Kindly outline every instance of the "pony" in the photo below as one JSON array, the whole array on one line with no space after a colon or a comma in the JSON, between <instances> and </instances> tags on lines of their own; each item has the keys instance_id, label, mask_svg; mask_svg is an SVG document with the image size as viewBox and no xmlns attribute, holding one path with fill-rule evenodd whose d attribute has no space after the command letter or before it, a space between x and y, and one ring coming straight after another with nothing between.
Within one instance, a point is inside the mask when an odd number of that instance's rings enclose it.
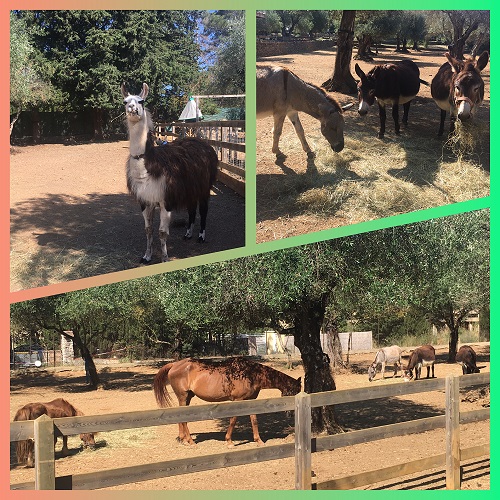
<instances>
[{"instance_id":1,"label":"pony","mask_svg":"<svg viewBox=\"0 0 500 500\"><path fill-rule=\"evenodd\" d=\"M188 406L194 395L205 401L211 402L248 400L257 398L261 389L277 388L281 391L283 396L295 395L301 391L301 378L296 379L270 367L246 359L242 357L233 357L220 361L204 360L189 358L169 363L162 367L154 377L153 388L156 400L160 407L172 406L172 401L165 384L169 383L178 400L179 406ZM179 423L179 441L184 444L195 444L188 429L187 422ZM259 446L264 444L259 434L256 414L250 416L254 440ZM225 438L228 447L234 446L231 437L238 417L234 416L230 418L230 423Z\"/></svg>"},{"instance_id":2,"label":"pony","mask_svg":"<svg viewBox=\"0 0 500 500\"><path fill-rule=\"evenodd\" d=\"M150 113L144 106L144 102L149 92L149 86L144 82L140 95L130 95L123 83L121 89L124 101L130 144L129 149L130 153L126 164L127 186L129 191L139 203L145 223L146 241L146 251L140 262L148 265L152 259L153 232L152 227L155 208L159 205L160 213L159 239L161 244L162 262L168 261L167 242L172 211L176 209L187 208L189 220L184 239L192 238L197 207L199 207L200 220L199 243L205 242L205 229L211 188L216 181L218 170L218 159L215 150L205 141L195 137L186 137L156 147L153 135L153 124Z\"/></svg>"},{"instance_id":3,"label":"pony","mask_svg":"<svg viewBox=\"0 0 500 500\"><path fill-rule=\"evenodd\" d=\"M78 416L83 416L82 412L78 410L66 400L61 397L46 403L29 403L17 410L13 421L19 421L34 420L44 414L52 418L56 418ZM25 463L27 467L34 467L34 439L28 439L17 443L16 451L18 463L22 464ZM84 433L79 435L85 448L95 449L95 434L91 433ZM63 440L62 455L69 456L69 450L67 444L67 435L62 435ZM54 446L57 441L57 435L54 438Z\"/></svg>"}]
</instances>

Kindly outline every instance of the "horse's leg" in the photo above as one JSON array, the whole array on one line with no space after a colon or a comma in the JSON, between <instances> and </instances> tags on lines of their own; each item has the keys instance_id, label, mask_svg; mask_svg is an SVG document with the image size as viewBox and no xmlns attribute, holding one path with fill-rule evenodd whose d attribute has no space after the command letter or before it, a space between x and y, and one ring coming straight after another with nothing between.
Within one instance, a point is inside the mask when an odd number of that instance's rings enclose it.
<instances>
[{"instance_id":1,"label":"horse's leg","mask_svg":"<svg viewBox=\"0 0 500 500\"><path fill-rule=\"evenodd\" d=\"M62 456L68 456L69 454L69 450L67 444L68 437L65 434L63 437L62 435L63 443L62 452Z\"/></svg>"},{"instance_id":2,"label":"horse's leg","mask_svg":"<svg viewBox=\"0 0 500 500\"><path fill-rule=\"evenodd\" d=\"M284 121L286 114L273 114L274 121L273 134L273 144L272 151L276 156L278 158L285 158L286 156L279 149L279 141L282 131Z\"/></svg>"},{"instance_id":3,"label":"horse's leg","mask_svg":"<svg viewBox=\"0 0 500 500\"><path fill-rule=\"evenodd\" d=\"M146 240L147 244L146 251L144 255L141 260L141 263L148 264L152 261L152 256L153 228L152 227L153 223L153 219L155 206L151 205L141 204L141 209L145 224Z\"/></svg>"},{"instance_id":4,"label":"horse's leg","mask_svg":"<svg viewBox=\"0 0 500 500\"><path fill-rule=\"evenodd\" d=\"M160 206L160 220L159 235L161 246L162 262L168 262L167 243L167 238L169 234L169 229L171 217L171 211L168 210L163 203Z\"/></svg>"},{"instance_id":5,"label":"horse's leg","mask_svg":"<svg viewBox=\"0 0 500 500\"><path fill-rule=\"evenodd\" d=\"M392 109L392 115L394 122L396 135L400 135L399 113L399 105L397 104L393 104Z\"/></svg>"},{"instance_id":6,"label":"horse's leg","mask_svg":"<svg viewBox=\"0 0 500 500\"><path fill-rule=\"evenodd\" d=\"M208 207L210 192L207 198L200 199L199 202L200 224L200 231L199 235L198 240L201 243L205 242L205 232L206 222L208 211Z\"/></svg>"},{"instance_id":7,"label":"horse's leg","mask_svg":"<svg viewBox=\"0 0 500 500\"><path fill-rule=\"evenodd\" d=\"M258 427L257 417L255 414L251 414L253 415L250 415L250 420L252 425L254 440L256 442L258 446L260 446L264 445L264 443L261 439L259 434Z\"/></svg>"},{"instance_id":8,"label":"horse's leg","mask_svg":"<svg viewBox=\"0 0 500 500\"><path fill-rule=\"evenodd\" d=\"M188 428L187 422L179 423L179 441L183 444L195 445L196 444L192 438ZM193 392L187 391L186 393L179 395L178 393L177 395L179 403L179 406L189 406L191 400L194 396Z\"/></svg>"},{"instance_id":9,"label":"horse's leg","mask_svg":"<svg viewBox=\"0 0 500 500\"><path fill-rule=\"evenodd\" d=\"M233 447L234 445L231 438L237 419L237 415L230 418L229 426L225 437L225 439L228 446L229 447Z\"/></svg>"},{"instance_id":10,"label":"horse's leg","mask_svg":"<svg viewBox=\"0 0 500 500\"><path fill-rule=\"evenodd\" d=\"M191 239L192 237L195 220L196 214L196 205L195 203L193 207L192 205L188 207L188 224L186 232L184 236L184 239Z\"/></svg>"},{"instance_id":11,"label":"horse's leg","mask_svg":"<svg viewBox=\"0 0 500 500\"><path fill-rule=\"evenodd\" d=\"M290 111L287 115L293 125L301 143L303 149L307 154L309 158L313 158L315 155L313 151L310 148L306 140L304 130L299 118L298 111Z\"/></svg>"},{"instance_id":12,"label":"horse's leg","mask_svg":"<svg viewBox=\"0 0 500 500\"><path fill-rule=\"evenodd\" d=\"M379 100L378 103L379 109L380 127L378 136L381 140L383 138L385 133L386 113L385 105L381 104Z\"/></svg>"}]
</instances>

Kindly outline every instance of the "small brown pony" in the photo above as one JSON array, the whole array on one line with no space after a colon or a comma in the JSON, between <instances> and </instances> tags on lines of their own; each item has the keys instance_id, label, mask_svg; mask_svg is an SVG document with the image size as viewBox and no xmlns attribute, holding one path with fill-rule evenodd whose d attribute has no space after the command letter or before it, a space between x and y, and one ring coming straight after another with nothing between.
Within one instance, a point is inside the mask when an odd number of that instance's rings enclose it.
<instances>
[{"instance_id":1,"label":"small brown pony","mask_svg":"<svg viewBox=\"0 0 500 500\"><path fill-rule=\"evenodd\" d=\"M14 418L14 421L34 420L44 414L52 418L79 416L84 414L61 397L47 403L31 403L27 404L18 410ZM27 467L34 467L34 439L27 439L29 440L19 441L17 445L17 459L20 464L26 463ZM88 447L93 449L95 446L94 434L91 433L79 434L84 448ZM63 442L62 455L66 457L69 453L67 443L67 436L62 436ZM54 444L55 446L58 437L54 437Z\"/></svg>"},{"instance_id":2,"label":"small brown pony","mask_svg":"<svg viewBox=\"0 0 500 500\"><path fill-rule=\"evenodd\" d=\"M155 377L153 385L155 397L160 407L172 406L172 401L165 385L170 384L179 401L179 406L188 406L194 396L209 402L236 401L256 399L261 389L268 389L275 388L280 390L283 396L295 395L301 391L301 378L295 379L273 368L239 357L234 357L219 361L202 360L189 358L167 364L161 368ZM195 444L188 429L187 422L179 423L179 441L185 444ZM256 414L250 416L255 441L259 446L264 444L259 435ZM233 446L231 436L236 423L237 416L230 418L230 423L225 438L228 446Z\"/></svg>"}]
</instances>

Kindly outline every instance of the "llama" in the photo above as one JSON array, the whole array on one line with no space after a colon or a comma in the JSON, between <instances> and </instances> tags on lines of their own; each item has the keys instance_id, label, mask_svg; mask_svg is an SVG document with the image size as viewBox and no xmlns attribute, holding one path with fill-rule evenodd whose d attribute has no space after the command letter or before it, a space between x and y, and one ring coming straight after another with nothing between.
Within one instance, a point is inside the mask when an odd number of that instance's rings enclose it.
<instances>
[{"instance_id":1,"label":"llama","mask_svg":"<svg viewBox=\"0 0 500 500\"><path fill-rule=\"evenodd\" d=\"M188 239L192 238L197 205L201 218L198 242L205 242L205 229L211 188L216 180L218 169L218 159L214 150L206 141L193 137L187 137L159 146L155 146L152 132L153 124L150 114L143 104L150 89L145 82L139 95L130 95L123 83L121 89L124 100L130 143L130 154L126 164L128 190L139 202L144 219L147 245L145 253L140 262L148 265L152 259L153 232L152 227L155 208L159 205L160 213L159 239L161 244L162 262L168 261L167 242L172 210L186 208L189 216L188 226L184 238Z\"/></svg>"}]
</instances>

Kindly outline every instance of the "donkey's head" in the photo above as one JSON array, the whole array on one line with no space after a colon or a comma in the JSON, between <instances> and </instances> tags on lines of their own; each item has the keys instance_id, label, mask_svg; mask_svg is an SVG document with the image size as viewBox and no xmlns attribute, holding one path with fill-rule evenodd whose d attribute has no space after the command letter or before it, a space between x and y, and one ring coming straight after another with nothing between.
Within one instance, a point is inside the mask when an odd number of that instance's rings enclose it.
<instances>
[{"instance_id":1,"label":"donkey's head","mask_svg":"<svg viewBox=\"0 0 500 500\"><path fill-rule=\"evenodd\" d=\"M377 363L373 363L369 366L368 371L368 375L370 383L375 377L376 373L376 371Z\"/></svg>"},{"instance_id":2,"label":"donkey's head","mask_svg":"<svg viewBox=\"0 0 500 500\"><path fill-rule=\"evenodd\" d=\"M448 53L445 54L451 67L452 73L452 79L451 98L454 106L457 110L457 117L463 121L469 119L473 114L482 101L484 96L484 82L480 74L489 61L489 53L485 51L481 54L477 60L470 58L463 60L456 59Z\"/></svg>"},{"instance_id":3,"label":"donkey's head","mask_svg":"<svg viewBox=\"0 0 500 500\"><path fill-rule=\"evenodd\" d=\"M133 121L137 121L141 120L145 113L144 102L148 94L149 88L147 84L143 82L143 87L139 95L131 95L127 90L124 83L121 87L122 95L124 99L125 110L126 114L128 120Z\"/></svg>"}]
</instances>

